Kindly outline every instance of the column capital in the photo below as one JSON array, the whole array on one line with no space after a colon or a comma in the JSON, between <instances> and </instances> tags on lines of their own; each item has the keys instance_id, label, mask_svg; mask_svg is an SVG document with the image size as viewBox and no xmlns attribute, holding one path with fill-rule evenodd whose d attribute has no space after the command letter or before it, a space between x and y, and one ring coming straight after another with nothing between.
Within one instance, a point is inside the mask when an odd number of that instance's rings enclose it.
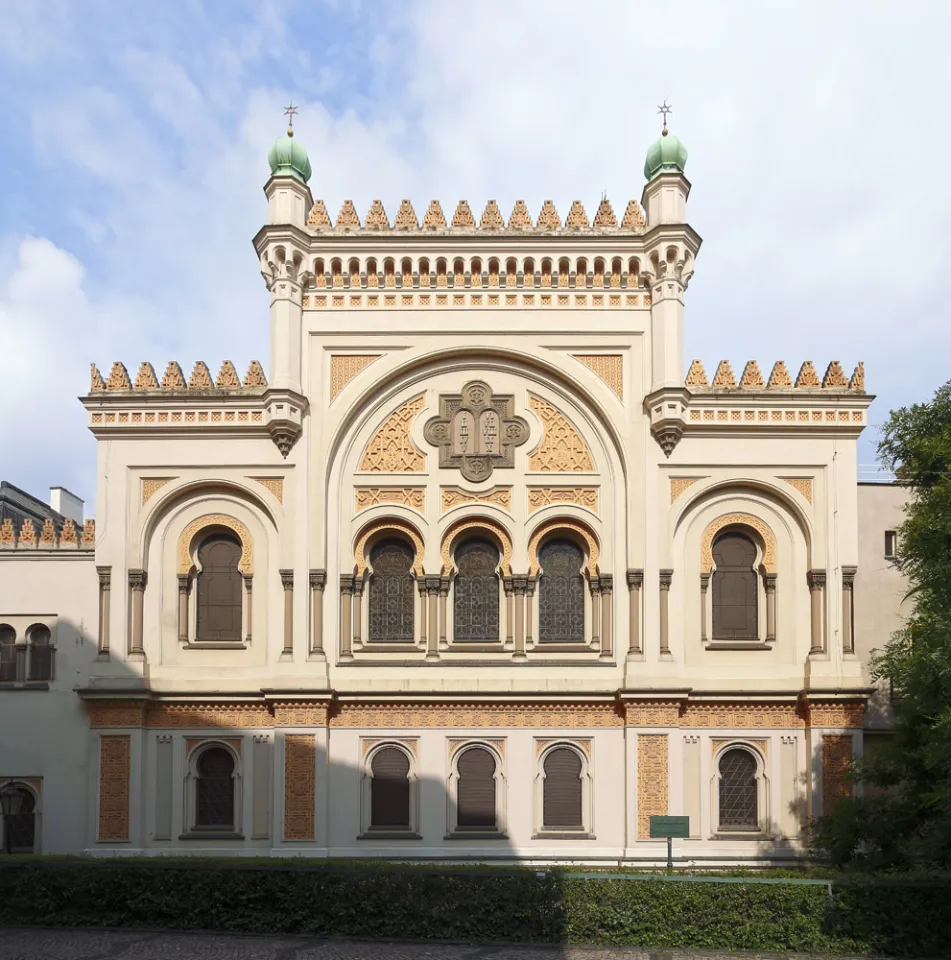
<instances>
[{"instance_id":1,"label":"column capital","mask_svg":"<svg viewBox=\"0 0 951 960\"><path fill-rule=\"evenodd\" d=\"M767 573L763 575L765 592L772 592L776 590L777 577L777 573Z\"/></svg>"},{"instance_id":2,"label":"column capital","mask_svg":"<svg viewBox=\"0 0 951 960\"><path fill-rule=\"evenodd\" d=\"M810 590L821 590L825 588L826 582L826 570L811 570L807 572L807 582Z\"/></svg>"},{"instance_id":3,"label":"column capital","mask_svg":"<svg viewBox=\"0 0 951 960\"><path fill-rule=\"evenodd\" d=\"M147 582L147 572L143 569L129 569L128 576L129 587L134 590L144 590Z\"/></svg>"},{"instance_id":4,"label":"column capital","mask_svg":"<svg viewBox=\"0 0 951 960\"><path fill-rule=\"evenodd\" d=\"M841 568L843 588L852 590L857 570L857 566L842 566Z\"/></svg>"},{"instance_id":5,"label":"column capital","mask_svg":"<svg viewBox=\"0 0 951 960\"><path fill-rule=\"evenodd\" d=\"M424 579L426 580L427 589L430 594L438 596L443 578L439 574L435 575L425 575ZM448 590L448 582L447 584L447 592Z\"/></svg>"},{"instance_id":6,"label":"column capital","mask_svg":"<svg viewBox=\"0 0 951 960\"><path fill-rule=\"evenodd\" d=\"M311 570L309 573L309 584L312 589L323 591L326 585L327 575L325 570Z\"/></svg>"},{"instance_id":7,"label":"column capital","mask_svg":"<svg viewBox=\"0 0 951 960\"><path fill-rule=\"evenodd\" d=\"M528 576L512 576L512 587L516 596L524 596L527 591L528 585Z\"/></svg>"},{"instance_id":8,"label":"column capital","mask_svg":"<svg viewBox=\"0 0 951 960\"><path fill-rule=\"evenodd\" d=\"M600 588L602 592L611 593L613 590L613 574L606 574L602 573L599 577Z\"/></svg>"},{"instance_id":9,"label":"column capital","mask_svg":"<svg viewBox=\"0 0 951 960\"><path fill-rule=\"evenodd\" d=\"M661 569L659 572L659 586L662 591L669 591L672 581L674 571L671 569Z\"/></svg>"},{"instance_id":10,"label":"column capital","mask_svg":"<svg viewBox=\"0 0 951 960\"><path fill-rule=\"evenodd\" d=\"M626 581L629 589L640 589L643 585L643 581L644 573L642 569L628 569L626 572Z\"/></svg>"},{"instance_id":11,"label":"column capital","mask_svg":"<svg viewBox=\"0 0 951 960\"><path fill-rule=\"evenodd\" d=\"M291 569L280 569L279 573L281 580L282 586L285 591L293 589L294 583L294 571Z\"/></svg>"},{"instance_id":12,"label":"column capital","mask_svg":"<svg viewBox=\"0 0 951 960\"><path fill-rule=\"evenodd\" d=\"M107 587L111 586L111 566L97 566L96 568L99 580L100 587Z\"/></svg>"},{"instance_id":13,"label":"column capital","mask_svg":"<svg viewBox=\"0 0 951 960\"><path fill-rule=\"evenodd\" d=\"M343 594L352 595L354 591L355 579L352 575L341 575L340 580L340 589Z\"/></svg>"}]
</instances>

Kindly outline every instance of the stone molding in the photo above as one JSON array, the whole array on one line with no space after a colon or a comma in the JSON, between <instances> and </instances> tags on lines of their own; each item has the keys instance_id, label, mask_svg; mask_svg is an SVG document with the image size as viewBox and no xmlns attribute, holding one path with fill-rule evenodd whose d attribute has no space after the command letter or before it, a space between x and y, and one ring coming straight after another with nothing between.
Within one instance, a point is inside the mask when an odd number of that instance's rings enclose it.
<instances>
[{"instance_id":1,"label":"stone molding","mask_svg":"<svg viewBox=\"0 0 951 960\"><path fill-rule=\"evenodd\" d=\"M401 505L420 512L425 510L425 496L426 488L419 486L391 486L387 487L355 487L355 512L358 513L378 505L393 504Z\"/></svg>"},{"instance_id":2,"label":"stone molding","mask_svg":"<svg viewBox=\"0 0 951 960\"><path fill-rule=\"evenodd\" d=\"M591 510L595 513L599 513L599 487L595 486L527 486L527 494L529 515L547 506L562 504L573 504Z\"/></svg>"}]
</instances>

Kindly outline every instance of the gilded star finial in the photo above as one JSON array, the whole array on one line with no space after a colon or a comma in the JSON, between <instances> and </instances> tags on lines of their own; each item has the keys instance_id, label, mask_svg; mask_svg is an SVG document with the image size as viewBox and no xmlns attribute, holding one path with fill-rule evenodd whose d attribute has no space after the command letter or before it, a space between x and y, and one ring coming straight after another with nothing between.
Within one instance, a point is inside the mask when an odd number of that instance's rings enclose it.
<instances>
[{"instance_id":1,"label":"gilded star finial","mask_svg":"<svg viewBox=\"0 0 951 960\"><path fill-rule=\"evenodd\" d=\"M287 134L289 137L293 137L293 118L298 112L298 107L291 102L284 110L284 115L288 116L288 129Z\"/></svg>"},{"instance_id":2,"label":"gilded star finial","mask_svg":"<svg viewBox=\"0 0 951 960\"><path fill-rule=\"evenodd\" d=\"M658 106L658 113L663 115L663 124L662 135L665 136L668 134L667 123L667 117L672 111L672 106L668 105L665 99L662 105Z\"/></svg>"}]
</instances>

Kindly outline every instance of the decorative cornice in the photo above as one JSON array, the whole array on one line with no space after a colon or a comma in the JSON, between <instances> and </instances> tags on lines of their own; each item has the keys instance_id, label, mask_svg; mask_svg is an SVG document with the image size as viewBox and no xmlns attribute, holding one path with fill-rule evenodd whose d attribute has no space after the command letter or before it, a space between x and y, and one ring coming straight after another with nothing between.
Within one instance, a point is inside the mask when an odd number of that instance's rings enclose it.
<instances>
[{"instance_id":1,"label":"decorative cornice","mask_svg":"<svg viewBox=\"0 0 951 960\"><path fill-rule=\"evenodd\" d=\"M135 381L131 382L125 367L121 362L114 362L108 381L104 381L95 364L91 365L90 395L107 394L148 394L161 396L222 394L259 392L268 385L261 366L257 361L252 361L242 385L232 362L226 359L222 364L216 381L212 381L208 365L198 360L187 383L178 362L170 361L160 384L157 379L152 364L146 361L141 363Z\"/></svg>"}]
</instances>

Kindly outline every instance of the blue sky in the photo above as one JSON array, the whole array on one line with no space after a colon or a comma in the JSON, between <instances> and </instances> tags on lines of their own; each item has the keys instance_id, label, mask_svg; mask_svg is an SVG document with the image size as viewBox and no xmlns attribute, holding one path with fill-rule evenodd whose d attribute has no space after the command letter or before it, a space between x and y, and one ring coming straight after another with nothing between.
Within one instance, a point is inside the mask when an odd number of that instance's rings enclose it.
<instances>
[{"instance_id":1,"label":"blue sky","mask_svg":"<svg viewBox=\"0 0 951 960\"><path fill-rule=\"evenodd\" d=\"M866 364L873 423L882 423L891 407L927 398L950 375L951 191L947 183L950 5L922 2L749 2L685 0L674 7L639 0L451 3L440 0L323 3L168 0L160 4L51 0L41 4L0 0L0 134L5 160L0 202L0 333L6 384L0 441L8 452L1 476L43 497L51 484L64 484L91 501L95 484L95 445L75 397L88 387L88 364L180 363L267 360L267 299L250 242L265 214L266 147L282 131L282 108L291 97L301 106L296 130L315 166L310 186L333 213L350 196L362 214L378 196L392 216L404 196L421 212L434 196L449 210L463 197L477 210L494 197L506 213L522 197L534 213L549 196L563 214L576 196L592 213L603 189L619 210L642 190L643 155L657 133L656 104L666 97L675 105L671 126L689 147L690 219L705 240L687 297L686 360L701 357L709 373L725 357L737 372L753 357L764 371L781 358L794 373L803 359ZM871 428L862 440L860 460L872 461L875 437Z\"/></svg>"}]
</instances>

